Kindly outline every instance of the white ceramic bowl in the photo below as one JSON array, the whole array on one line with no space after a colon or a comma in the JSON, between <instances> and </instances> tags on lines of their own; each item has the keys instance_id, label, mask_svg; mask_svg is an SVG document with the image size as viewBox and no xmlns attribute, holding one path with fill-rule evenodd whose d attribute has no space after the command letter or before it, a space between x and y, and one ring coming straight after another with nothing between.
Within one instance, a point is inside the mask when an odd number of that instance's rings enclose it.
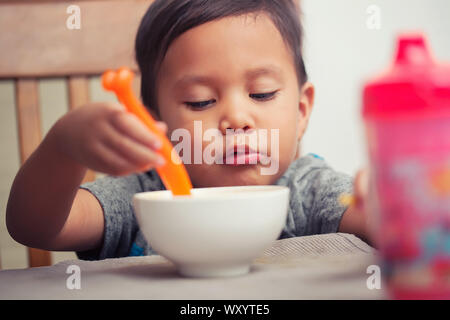
<instances>
[{"instance_id":1,"label":"white ceramic bowl","mask_svg":"<svg viewBox=\"0 0 450 320\"><path fill-rule=\"evenodd\" d=\"M248 272L253 259L257 258L274 241L278 238L286 222L289 199L289 188L282 186L249 186L202 188L192 189L191 196L178 196L174 197L169 190L140 193L133 196L133 204L139 225L150 246L158 253L174 263L181 274L185 276L196 277L212 277L241 275Z\"/></svg>"}]
</instances>

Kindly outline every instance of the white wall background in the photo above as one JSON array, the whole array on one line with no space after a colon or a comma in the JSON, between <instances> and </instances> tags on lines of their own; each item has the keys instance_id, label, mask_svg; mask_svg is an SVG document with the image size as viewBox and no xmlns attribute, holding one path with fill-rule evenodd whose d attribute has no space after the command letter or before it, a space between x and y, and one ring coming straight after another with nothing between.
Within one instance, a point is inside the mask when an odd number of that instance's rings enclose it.
<instances>
[{"instance_id":1,"label":"white wall background","mask_svg":"<svg viewBox=\"0 0 450 320\"><path fill-rule=\"evenodd\" d=\"M365 164L364 139L359 111L361 106L360 94L364 80L388 66L393 58L396 34L401 31L421 30L426 33L436 57L450 62L450 0L301 0L304 13L305 41L305 58L310 80L316 85L316 102L309 127L303 142L303 151L316 153L324 157L335 169L352 174ZM17 133L15 117L13 84L9 81L0 81L0 255L3 269L27 267L26 250L10 238L5 225L5 210L10 187L19 166L19 159L17 145ZM43 133L45 134L55 120L67 110L67 91L61 79L42 81L39 89L42 109ZM369 16L366 11L370 5L377 5L381 11L381 30L372 30L367 28L366 23ZM91 81L91 96L94 101L114 100L114 96L104 93L97 78ZM73 253L53 253L54 262L75 257Z\"/></svg>"},{"instance_id":2,"label":"white wall background","mask_svg":"<svg viewBox=\"0 0 450 320\"><path fill-rule=\"evenodd\" d=\"M316 153L322 156L337 170L353 174L366 163L364 134L360 115L362 86L366 80L389 66L393 62L397 35L401 32L421 31L425 33L436 58L450 63L450 0L301 0L305 33L304 51L306 67L311 81L316 87L316 101L308 130L303 141L303 151ZM366 10L373 4L380 9L381 19L381 29L369 29L366 23L371 16Z\"/></svg>"}]
</instances>

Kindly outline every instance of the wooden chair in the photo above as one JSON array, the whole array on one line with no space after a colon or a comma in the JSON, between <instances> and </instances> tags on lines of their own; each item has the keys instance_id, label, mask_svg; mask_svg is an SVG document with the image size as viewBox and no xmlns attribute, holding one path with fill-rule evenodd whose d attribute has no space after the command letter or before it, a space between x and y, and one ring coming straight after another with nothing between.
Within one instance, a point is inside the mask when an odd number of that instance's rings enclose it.
<instances>
[{"instance_id":1,"label":"wooden chair","mask_svg":"<svg viewBox=\"0 0 450 320\"><path fill-rule=\"evenodd\" d=\"M134 42L137 29L141 19L153 0L119 0L83 1L41 0L0 0L0 79L9 79L15 82L15 99L19 138L20 159L22 164L39 144L42 138L38 89L38 79L56 77L65 79L68 90L68 104L70 109L77 108L89 101L89 93L88 82L90 77L98 76L107 69L114 69L126 65L137 71L134 59ZM30 267L51 265L51 256L50 252L28 247L28 259ZM88 172L84 181L95 180L95 172ZM139 77L136 78L134 90L138 93ZM78 30L77 22L80 22Z\"/></svg>"}]
</instances>

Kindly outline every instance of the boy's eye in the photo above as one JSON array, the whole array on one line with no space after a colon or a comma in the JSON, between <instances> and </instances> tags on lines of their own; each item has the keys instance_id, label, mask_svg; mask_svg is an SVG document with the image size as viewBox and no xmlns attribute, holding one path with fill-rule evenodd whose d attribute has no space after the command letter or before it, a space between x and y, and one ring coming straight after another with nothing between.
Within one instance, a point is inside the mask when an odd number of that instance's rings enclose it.
<instances>
[{"instance_id":1,"label":"boy's eye","mask_svg":"<svg viewBox=\"0 0 450 320\"><path fill-rule=\"evenodd\" d=\"M192 108L197 109L202 109L207 107L211 104L215 103L217 101L213 99L210 100L195 102L184 102L184 104ZM275 92L266 93L262 93L250 94L249 96L253 99L255 99L261 101L267 101L273 99L278 92L279 91L273 91Z\"/></svg>"},{"instance_id":2,"label":"boy's eye","mask_svg":"<svg viewBox=\"0 0 450 320\"><path fill-rule=\"evenodd\" d=\"M185 102L186 105L192 108L198 108L196 109L203 108L204 108L213 103L215 103L215 101L213 98L212 100L196 102Z\"/></svg>"},{"instance_id":3,"label":"boy's eye","mask_svg":"<svg viewBox=\"0 0 450 320\"><path fill-rule=\"evenodd\" d=\"M253 99L264 101L270 100L270 99L274 98L276 94L279 91L273 91L275 92L266 93L262 93L252 94L248 95Z\"/></svg>"}]
</instances>

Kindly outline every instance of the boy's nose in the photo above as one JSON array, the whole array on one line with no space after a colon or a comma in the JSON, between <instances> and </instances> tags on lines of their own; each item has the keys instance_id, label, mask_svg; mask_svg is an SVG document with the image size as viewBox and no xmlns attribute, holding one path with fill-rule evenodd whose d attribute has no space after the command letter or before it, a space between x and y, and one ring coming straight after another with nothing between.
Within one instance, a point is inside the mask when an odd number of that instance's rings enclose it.
<instances>
[{"instance_id":1,"label":"boy's nose","mask_svg":"<svg viewBox=\"0 0 450 320\"><path fill-rule=\"evenodd\" d=\"M231 129L236 130L240 129L246 132L247 131L255 128L255 125L251 116L248 112L244 110L246 108L243 106L240 107L235 104L229 105L224 109L219 125L219 129L223 135L226 135L226 131Z\"/></svg>"}]
</instances>

